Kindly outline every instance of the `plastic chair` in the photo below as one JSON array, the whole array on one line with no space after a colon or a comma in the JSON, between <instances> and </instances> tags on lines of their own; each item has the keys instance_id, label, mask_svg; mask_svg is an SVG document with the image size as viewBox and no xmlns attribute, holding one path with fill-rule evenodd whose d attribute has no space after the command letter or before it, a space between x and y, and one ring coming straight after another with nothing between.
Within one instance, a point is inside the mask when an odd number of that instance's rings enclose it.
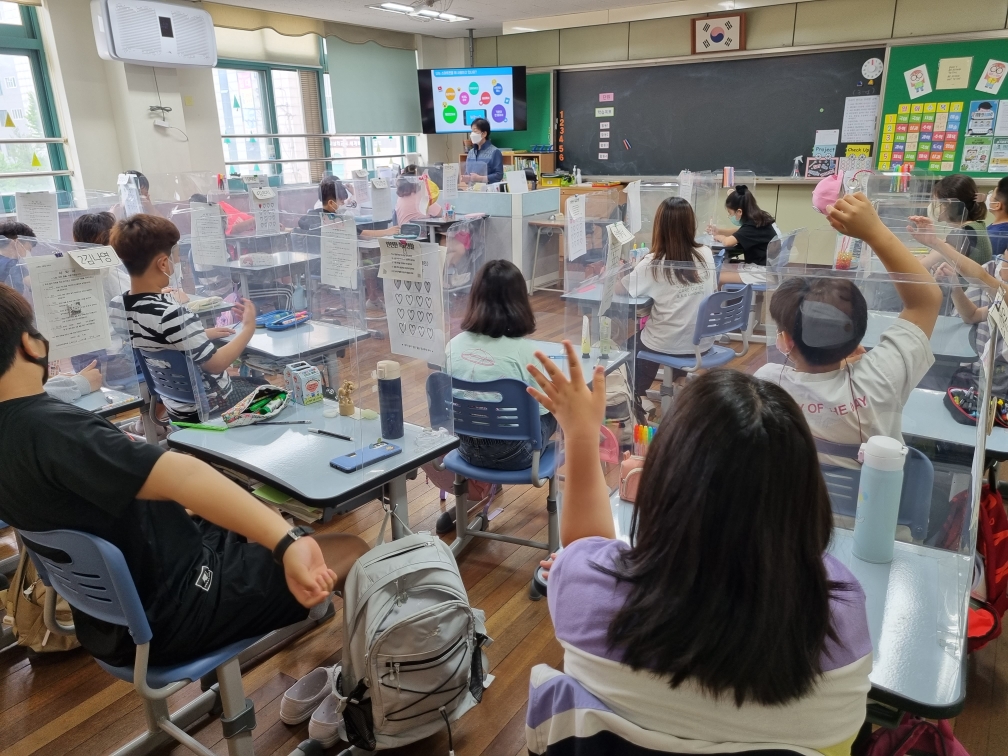
<instances>
[{"instance_id":1,"label":"plastic chair","mask_svg":"<svg viewBox=\"0 0 1008 756\"><path fill-rule=\"evenodd\" d=\"M692 373L702 368L719 367L748 352L751 329L751 315L752 287L747 285L734 292L720 291L709 295L701 302L694 331L695 356L691 358L666 355L643 349L637 352L636 358L663 365L662 407L664 413L668 411L673 391L673 367ZM741 331L743 348L740 353L731 348L715 344L705 352L700 351L700 344L703 339L737 331Z\"/></svg>"},{"instance_id":2,"label":"plastic chair","mask_svg":"<svg viewBox=\"0 0 1008 756\"><path fill-rule=\"evenodd\" d=\"M222 709L221 723L230 756L252 756L252 730L256 724L253 703L244 696L238 656L267 636L261 636L234 643L181 664L152 668L148 663L152 632L128 567L120 550L105 540L89 534L67 529L39 533L20 530L21 538L45 585L53 589L46 592L44 615L47 628L55 632L72 632L73 628L58 625L55 616L56 594L64 598L73 608L99 620L128 628L137 647L134 665L118 667L96 660L100 666L115 677L133 684L143 700L148 731L117 751L114 756L136 755L159 749L174 740L201 756L213 756L213 752L188 735L184 729L207 714ZM170 716L166 699L190 683L216 670L219 683Z\"/></svg>"},{"instance_id":3,"label":"plastic chair","mask_svg":"<svg viewBox=\"0 0 1008 756\"><path fill-rule=\"evenodd\" d=\"M561 461L556 443L541 438L539 404L526 392L527 384L515 379L503 379L486 382L474 382L453 378L445 373L431 373L426 386L431 426L446 425L449 416L453 417L455 434L477 438L510 441L530 441L533 453L532 466L522 470L507 471L477 467L466 462L456 449L445 456L443 466L455 474L454 492L456 504L456 537L450 547L457 556L473 537L481 537L554 552L559 545L559 530L556 471ZM479 528L469 528L467 505L467 478L503 485L532 485L539 488L547 484L548 544L497 533L483 532L487 524L485 512L477 515ZM473 398L457 395L458 391L473 392L481 397L497 395L499 399Z\"/></svg>"},{"instance_id":4,"label":"plastic chair","mask_svg":"<svg viewBox=\"0 0 1008 756\"><path fill-rule=\"evenodd\" d=\"M178 350L150 350L138 349L134 352L151 396L150 417L154 422L163 425L156 417L156 405L159 398L164 398L181 403L209 407L202 380L198 380L194 386L193 376L198 375L200 370L186 353Z\"/></svg>"},{"instance_id":5,"label":"plastic chair","mask_svg":"<svg viewBox=\"0 0 1008 756\"><path fill-rule=\"evenodd\" d=\"M908 447L908 454L904 464L904 473L897 524L909 527L914 542L923 542L928 530L934 474L933 463L924 453L912 447ZM821 464L829 495L832 509L836 514L853 518L856 514L860 475L860 470ZM834 450L821 447L818 443L821 453L832 454Z\"/></svg>"}]
</instances>

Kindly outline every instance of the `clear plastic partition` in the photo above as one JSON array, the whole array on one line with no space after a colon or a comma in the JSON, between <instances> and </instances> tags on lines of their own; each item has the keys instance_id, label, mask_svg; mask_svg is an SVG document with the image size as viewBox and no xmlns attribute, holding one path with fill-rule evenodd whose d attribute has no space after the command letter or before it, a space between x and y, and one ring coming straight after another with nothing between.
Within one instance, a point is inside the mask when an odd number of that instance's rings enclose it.
<instances>
[{"instance_id":1,"label":"clear plastic partition","mask_svg":"<svg viewBox=\"0 0 1008 756\"><path fill-rule=\"evenodd\" d=\"M300 216L320 207L321 203L318 185L313 184L301 185L285 186L277 189L277 202L279 211L286 214Z\"/></svg>"},{"instance_id":2,"label":"clear plastic partition","mask_svg":"<svg viewBox=\"0 0 1008 756\"><path fill-rule=\"evenodd\" d=\"M719 228L726 228L730 226L725 205L727 196L739 186L746 186L748 190L753 191L758 203L761 198L756 188L756 176L753 171L744 169L733 169L725 168L719 174L715 173L716 178L719 178L717 197L713 207L714 215L712 224ZM702 230L707 230L705 225Z\"/></svg>"},{"instance_id":3,"label":"clear plastic partition","mask_svg":"<svg viewBox=\"0 0 1008 756\"><path fill-rule=\"evenodd\" d=\"M427 238L431 231L426 222L429 218L439 218L444 210L439 203L431 200L432 185L424 176L400 175L393 182L393 206L391 220L393 226L398 227L401 235L414 238ZM433 191L440 193L435 185Z\"/></svg>"},{"instance_id":4,"label":"clear plastic partition","mask_svg":"<svg viewBox=\"0 0 1008 756\"><path fill-rule=\"evenodd\" d=\"M564 214L565 227L564 232L565 255L564 272L564 290L569 291L576 289L585 281L598 275L604 267L607 241L606 227L620 219L619 188L610 188L579 192L568 196L561 210Z\"/></svg>"},{"instance_id":5,"label":"clear plastic partition","mask_svg":"<svg viewBox=\"0 0 1008 756\"><path fill-rule=\"evenodd\" d=\"M123 304L123 294L129 290L130 279L109 248L20 237L13 240L0 237L0 262L3 268L2 282L10 285L25 296L33 307L36 328L49 340L50 378L47 387L51 395L102 416L111 416L141 407L139 380Z\"/></svg>"},{"instance_id":6,"label":"clear plastic partition","mask_svg":"<svg viewBox=\"0 0 1008 756\"><path fill-rule=\"evenodd\" d=\"M486 191L488 187L488 172L486 163L473 159L467 159L459 163L459 182L458 186L460 191Z\"/></svg>"},{"instance_id":7,"label":"clear plastic partition","mask_svg":"<svg viewBox=\"0 0 1008 756\"><path fill-rule=\"evenodd\" d=\"M457 311L457 295L467 292L471 287L476 273L487 260L487 247L488 225L486 218L464 218L456 222L449 227L445 236L443 277L445 290L452 312Z\"/></svg>"},{"instance_id":8,"label":"clear plastic partition","mask_svg":"<svg viewBox=\"0 0 1008 756\"><path fill-rule=\"evenodd\" d=\"M702 236L703 232L716 221L719 205L724 205L719 200L719 193L722 180L721 174L708 171L700 172L681 171L679 179L680 195L690 201L697 219L698 235Z\"/></svg>"},{"instance_id":9,"label":"clear plastic partition","mask_svg":"<svg viewBox=\"0 0 1008 756\"><path fill-rule=\"evenodd\" d=\"M641 217L641 230L635 234L634 246L638 249L646 250L651 248L653 240L652 236L654 223L660 206L664 200L679 196L679 188L677 183L668 182L659 184L642 184L640 191ZM638 255L642 256L646 251Z\"/></svg>"}]
</instances>

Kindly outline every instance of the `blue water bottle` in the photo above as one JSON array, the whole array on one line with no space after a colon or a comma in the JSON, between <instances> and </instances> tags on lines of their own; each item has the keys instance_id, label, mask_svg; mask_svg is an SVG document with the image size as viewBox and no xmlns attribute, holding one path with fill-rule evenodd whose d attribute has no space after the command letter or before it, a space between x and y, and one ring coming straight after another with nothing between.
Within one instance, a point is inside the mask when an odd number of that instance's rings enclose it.
<instances>
[{"instance_id":1,"label":"blue water bottle","mask_svg":"<svg viewBox=\"0 0 1008 756\"><path fill-rule=\"evenodd\" d=\"M382 438L387 440L403 438L404 434L404 419L401 376L401 369L398 361L384 360L377 363L377 377Z\"/></svg>"},{"instance_id":2,"label":"blue water bottle","mask_svg":"<svg viewBox=\"0 0 1008 756\"><path fill-rule=\"evenodd\" d=\"M859 459L862 463L853 538L853 555L865 561L875 563L887 563L892 561L903 479L903 468L908 450L900 441L884 436L873 436L860 447Z\"/></svg>"}]
</instances>

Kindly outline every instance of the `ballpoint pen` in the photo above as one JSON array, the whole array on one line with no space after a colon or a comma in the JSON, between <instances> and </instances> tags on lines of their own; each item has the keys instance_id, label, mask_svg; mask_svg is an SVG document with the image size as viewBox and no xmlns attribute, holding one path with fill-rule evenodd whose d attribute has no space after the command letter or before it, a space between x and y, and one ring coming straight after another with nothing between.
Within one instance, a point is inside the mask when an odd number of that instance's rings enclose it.
<instances>
[{"instance_id":1,"label":"ballpoint pen","mask_svg":"<svg viewBox=\"0 0 1008 756\"><path fill-rule=\"evenodd\" d=\"M312 428L309 431L319 435L327 436L347 441L353 441L353 438L348 436L324 430Z\"/></svg>"}]
</instances>

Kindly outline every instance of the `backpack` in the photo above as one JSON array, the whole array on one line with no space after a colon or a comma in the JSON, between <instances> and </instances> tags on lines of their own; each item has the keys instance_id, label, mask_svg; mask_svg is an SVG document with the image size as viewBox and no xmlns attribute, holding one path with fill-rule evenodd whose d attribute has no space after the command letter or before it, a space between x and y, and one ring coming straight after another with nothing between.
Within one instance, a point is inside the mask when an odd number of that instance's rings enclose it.
<instances>
[{"instance_id":1,"label":"backpack","mask_svg":"<svg viewBox=\"0 0 1008 756\"><path fill-rule=\"evenodd\" d=\"M947 720L932 722L924 720L906 713L899 725L894 729L880 728L864 739L860 737L853 744L851 750L852 756L905 756L912 749L914 753L932 756L970 756L962 744L955 738L951 726Z\"/></svg>"},{"instance_id":2,"label":"backpack","mask_svg":"<svg viewBox=\"0 0 1008 756\"><path fill-rule=\"evenodd\" d=\"M452 550L439 538L424 531L387 543L381 543L390 514L386 513L376 547L358 559L348 574L344 590L344 643L341 674L337 681L338 711L342 713L341 736L350 744L370 751L402 746L430 736L447 726L451 740L451 724L481 700L484 689L492 680L483 648L491 642L486 635L483 612L471 608Z\"/></svg>"},{"instance_id":3,"label":"backpack","mask_svg":"<svg viewBox=\"0 0 1008 756\"><path fill-rule=\"evenodd\" d=\"M39 577L34 565L25 550L22 549L17 567L9 588L5 591L0 591L0 604L6 612L3 618L3 624L12 628L17 639L17 644L28 648L37 653L46 653L72 650L80 646L75 635L64 635L51 632L44 624L44 607L47 588ZM69 605L61 598L57 598L56 619L63 625L72 625L72 617Z\"/></svg>"},{"instance_id":4,"label":"backpack","mask_svg":"<svg viewBox=\"0 0 1008 756\"><path fill-rule=\"evenodd\" d=\"M615 435L618 443L621 447L631 443L634 423L632 417L634 405L633 391L630 385L627 367L623 365L606 376L606 401L605 424Z\"/></svg>"}]
</instances>

